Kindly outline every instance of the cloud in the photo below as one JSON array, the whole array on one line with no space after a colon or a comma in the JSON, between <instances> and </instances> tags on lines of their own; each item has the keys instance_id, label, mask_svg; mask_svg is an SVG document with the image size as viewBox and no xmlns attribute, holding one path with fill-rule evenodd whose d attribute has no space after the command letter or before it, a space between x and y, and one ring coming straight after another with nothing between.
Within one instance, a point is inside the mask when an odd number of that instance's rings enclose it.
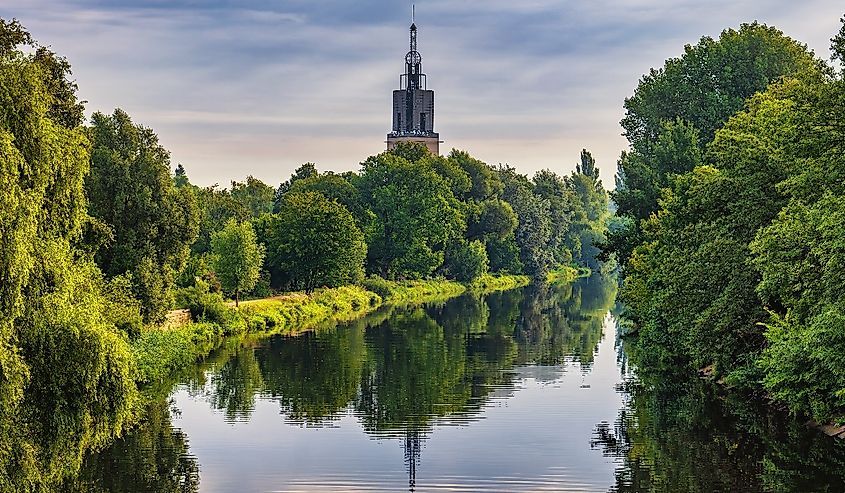
<instances>
[{"instance_id":1,"label":"cloud","mask_svg":"<svg viewBox=\"0 0 845 493\"><path fill-rule=\"evenodd\" d=\"M283 180L303 161L316 161L323 169L352 170L368 155L382 150L390 122L391 91L397 86L407 39L410 2L390 0L212 0L3 0L0 17L17 17L39 40L70 59L89 112L124 108L138 121L155 129L177 163L184 163L194 181L202 184L223 183L252 174L274 184ZM616 159L626 144L618 126L624 98L631 94L640 76L704 35L717 36L722 29L753 20L774 24L827 58L828 39L836 32L843 9L837 0L807 0L799 4L786 0L590 0L419 0L416 7L424 66L437 99L436 127L448 147L460 147L491 163L508 162L527 174L545 167L565 174L573 168L581 147L593 150L606 183L611 183Z\"/></svg>"}]
</instances>

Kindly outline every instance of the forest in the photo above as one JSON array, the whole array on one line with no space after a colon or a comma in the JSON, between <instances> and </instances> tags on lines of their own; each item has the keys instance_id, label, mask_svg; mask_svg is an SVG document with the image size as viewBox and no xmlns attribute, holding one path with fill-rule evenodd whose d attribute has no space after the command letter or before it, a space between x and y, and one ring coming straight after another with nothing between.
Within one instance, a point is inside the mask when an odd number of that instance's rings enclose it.
<instances>
[{"instance_id":1,"label":"forest","mask_svg":"<svg viewBox=\"0 0 845 493\"><path fill-rule=\"evenodd\" d=\"M275 188L253 177L226 187L192 185L182 164L174 166L154 131L136 122L122 109L87 117L67 60L33 39L18 21L0 19L0 282L0 435L0 490L38 490L79 469L85 451L100 448L132 426L150 394L138 390L162 382L175 366L210 350L218 336L255 329L311 323L332 314L358 315L396 292L413 302L415 294L506 282L509 275L540 281L601 268L595 257L605 239L609 200L590 152L583 150L575 171L564 177L547 170L529 178L508 165L490 166L457 149L446 156L431 155L423 146L410 144L364 159L357 172L320 172L312 162L304 164ZM187 308L194 323L181 330L161 330L171 310ZM237 310L242 298L261 299L292 292L290 304L263 300Z\"/></svg>"},{"instance_id":2,"label":"forest","mask_svg":"<svg viewBox=\"0 0 845 493\"><path fill-rule=\"evenodd\" d=\"M824 62L805 46L772 27L754 23L723 31L719 39L705 38L643 77L633 95L624 101L625 117L621 123L631 148L620 157L612 199L618 208L603 254L618 259L623 275L621 298L625 304L626 330L631 356L644 383L659 387L673 376L706 375L730 387L766 396L798 417L810 417L822 423L840 420L845 412L845 304L845 228L845 70L845 18L842 29L831 40L832 63Z\"/></svg>"}]
</instances>

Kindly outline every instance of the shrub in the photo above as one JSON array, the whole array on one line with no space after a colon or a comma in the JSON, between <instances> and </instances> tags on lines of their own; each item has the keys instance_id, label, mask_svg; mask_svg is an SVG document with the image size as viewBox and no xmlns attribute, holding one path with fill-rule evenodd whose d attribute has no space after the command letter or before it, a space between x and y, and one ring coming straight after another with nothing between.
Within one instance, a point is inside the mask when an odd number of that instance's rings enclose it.
<instances>
[{"instance_id":1,"label":"shrub","mask_svg":"<svg viewBox=\"0 0 845 493\"><path fill-rule=\"evenodd\" d=\"M219 292L213 293L209 291L209 286L203 281L198 281L194 286L177 290L176 295L177 306L190 310L192 320L196 322L203 321L223 325L227 325L233 321L234 311L225 302Z\"/></svg>"}]
</instances>

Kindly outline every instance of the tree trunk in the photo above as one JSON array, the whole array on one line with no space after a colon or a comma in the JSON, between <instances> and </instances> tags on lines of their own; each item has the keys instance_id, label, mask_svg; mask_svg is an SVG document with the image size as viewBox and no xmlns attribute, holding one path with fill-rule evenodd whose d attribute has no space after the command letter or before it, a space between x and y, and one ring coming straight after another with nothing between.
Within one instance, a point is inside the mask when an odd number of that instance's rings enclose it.
<instances>
[{"instance_id":1,"label":"tree trunk","mask_svg":"<svg viewBox=\"0 0 845 493\"><path fill-rule=\"evenodd\" d=\"M236 289L235 292L235 305L237 309L239 305L239 290Z\"/></svg>"}]
</instances>

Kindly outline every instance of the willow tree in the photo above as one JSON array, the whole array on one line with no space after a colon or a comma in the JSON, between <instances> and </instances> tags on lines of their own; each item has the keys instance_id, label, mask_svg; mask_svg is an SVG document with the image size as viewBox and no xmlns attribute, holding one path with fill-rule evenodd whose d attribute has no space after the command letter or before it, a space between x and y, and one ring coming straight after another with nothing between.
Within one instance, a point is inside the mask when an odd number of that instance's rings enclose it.
<instances>
[{"instance_id":1,"label":"willow tree","mask_svg":"<svg viewBox=\"0 0 845 493\"><path fill-rule=\"evenodd\" d=\"M69 81L69 63L35 43L17 22L0 20L0 191L0 335L0 469L0 490L44 489L79 468L84 450L105 442L124 428L136 397L128 346L116 328L102 292L103 280L98 268L77 248L84 228L88 222L83 181L89 165L89 146L81 120L82 109L75 97L76 86Z\"/></svg>"}]
</instances>

